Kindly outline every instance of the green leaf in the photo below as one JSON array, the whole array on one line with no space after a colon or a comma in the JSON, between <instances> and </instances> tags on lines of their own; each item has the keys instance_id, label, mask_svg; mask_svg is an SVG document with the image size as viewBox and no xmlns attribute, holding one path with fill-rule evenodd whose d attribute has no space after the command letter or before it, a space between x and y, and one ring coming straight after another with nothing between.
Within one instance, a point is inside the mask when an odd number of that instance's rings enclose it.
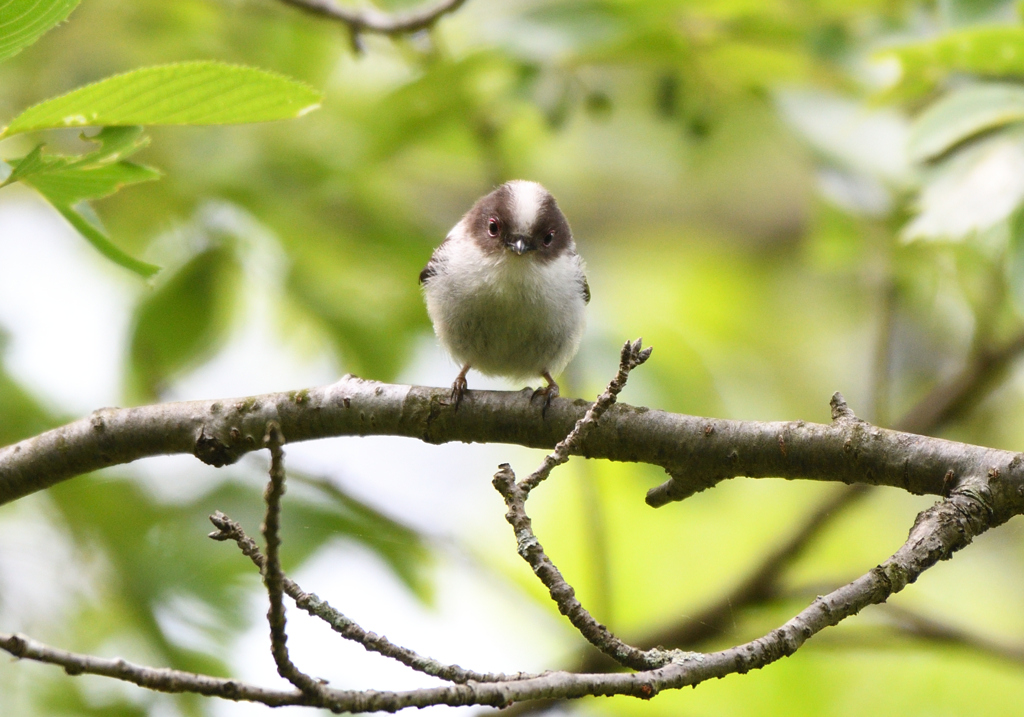
<instances>
[{"instance_id":1,"label":"green leaf","mask_svg":"<svg viewBox=\"0 0 1024 717\"><path fill-rule=\"evenodd\" d=\"M895 56L902 64L902 78L888 93L895 96L917 97L930 91L951 72L956 71L992 77L1024 76L1024 27L999 25L973 28L944 34L937 39L882 51L880 57Z\"/></svg>"},{"instance_id":2,"label":"green leaf","mask_svg":"<svg viewBox=\"0 0 1024 717\"><path fill-rule=\"evenodd\" d=\"M233 252L226 246L215 246L195 256L141 303L136 312L129 354L130 385L129 390L133 397L145 400L155 399L173 377L200 364L211 355L223 339L230 320L238 268Z\"/></svg>"},{"instance_id":3,"label":"green leaf","mask_svg":"<svg viewBox=\"0 0 1024 717\"><path fill-rule=\"evenodd\" d=\"M83 134L79 137L84 141L97 142L101 144L100 148L83 156L79 159L70 163L68 167L88 166L92 167L121 160L135 153L149 144L149 137L143 135L143 128L139 126L108 126L103 128L96 134L90 137Z\"/></svg>"},{"instance_id":4,"label":"green leaf","mask_svg":"<svg viewBox=\"0 0 1024 717\"><path fill-rule=\"evenodd\" d=\"M149 143L149 138L142 135L142 128L134 126L126 127L106 127L92 137L80 136L83 141L100 142L101 148L81 156L43 155L44 143L39 144L25 157L10 160L13 170L0 185L2 187L35 174L70 169L94 169L122 159L134 153ZM147 169L156 176L147 176L133 181L144 181L160 177L156 170ZM97 198L106 194L82 195L76 198ZM122 183L134 183L126 181Z\"/></svg>"},{"instance_id":5,"label":"green leaf","mask_svg":"<svg viewBox=\"0 0 1024 717\"><path fill-rule=\"evenodd\" d=\"M71 205L83 200L103 198L114 193L126 185L158 179L162 175L154 169L130 162L123 161L118 163L101 166L96 168L80 167L35 173L22 181L36 189L55 205Z\"/></svg>"},{"instance_id":6,"label":"green leaf","mask_svg":"<svg viewBox=\"0 0 1024 717\"><path fill-rule=\"evenodd\" d=\"M103 255L115 263L145 278L149 278L159 272L161 267L135 258L125 252L114 244L102 227L86 219L83 215L83 208L54 204L55 209L84 237Z\"/></svg>"},{"instance_id":7,"label":"green leaf","mask_svg":"<svg viewBox=\"0 0 1024 717\"><path fill-rule=\"evenodd\" d=\"M981 139L952 154L922 173L922 184L915 202L916 217L904 228L902 235L905 240L926 239L944 239L959 240L979 236L1007 220L1024 201L1024 127L1017 126Z\"/></svg>"},{"instance_id":8,"label":"green leaf","mask_svg":"<svg viewBox=\"0 0 1024 717\"><path fill-rule=\"evenodd\" d=\"M13 56L36 41L40 37L68 17L81 0L0 0L0 60Z\"/></svg>"},{"instance_id":9,"label":"green leaf","mask_svg":"<svg viewBox=\"0 0 1024 717\"><path fill-rule=\"evenodd\" d=\"M143 136L141 127L107 127L93 137L84 139L101 143L97 150L80 156L44 155L42 143L24 157L10 161L13 170L0 187L18 181L34 188L102 254L116 263L144 277L149 277L159 271L159 267L134 258L116 246L85 202L111 195L126 185L158 179L161 174L154 169L122 160L148 143L148 138Z\"/></svg>"},{"instance_id":10,"label":"green leaf","mask_svg":"<svg viewBox=\"0 0 1024 717\"><path fill-rule=\"evenodd\" d=\"M189 62L140 69L105 79L31 107L16 118L0 133L1 137L34 130L65 127L112 125L202 125L244 123L278 120L298 117L318 107L323 96L309 86L278 74L254 68L213 62Z\"/></svg>"},{"instance_id":11,"label":"green leaf","mask_svg":"<svg viewBox=\"0 0 1024 717\"><path fill-rule=\"evenodd\" d=\"M982 132L1013 122L1024 120L1024 86L1008 84L991 83L966 87L949 93L920 115L911 128L908 147L911 158L915 161L923 161L935 158L960 143Z\"/></svg>"},{"instance_id":12,"label":"green leaf","mask_svg":"<svg viewBox=\"0 0 1024 717\"><path fill-rule=\"evenodd\" d=\"M45 145L40 143L27 155L23 158L11 160L12 171L8 174L6 178L0 185L2 187L20 180L33 174L46 170L51 164L42 154L42 149Z\"/></svg>"}]
</instances>

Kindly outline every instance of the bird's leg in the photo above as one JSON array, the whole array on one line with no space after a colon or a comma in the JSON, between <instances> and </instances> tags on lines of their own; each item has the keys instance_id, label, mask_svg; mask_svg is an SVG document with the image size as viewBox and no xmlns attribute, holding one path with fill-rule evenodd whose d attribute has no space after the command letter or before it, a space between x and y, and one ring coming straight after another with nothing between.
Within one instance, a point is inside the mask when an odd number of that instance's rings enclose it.
<instances>
[{"instance_id":1,"label":"bird's leg","mask_svg":"<svg viewBox=\"0 0 1024 717\"><path fill-rule=\"evenodd\" d=\"M541 374L548 384L547 386L536 389L531 397L531 403L539 394L545 397L541 416L545 415L548 408L554 398L559 396L559 386L551 376L549 372L545 370Z\"/></svg>"},{"instance_id":2,"label":"bird's leg","mask_svg":"<svg viewBox=\"0 0 1024 717\"><path fill-rule=\"evenodd\" d=\"M459 405L468 386L466 376L470 368L470 364L466 363L457 376L451 387L450 405L453 405L456 412Z\"/></svg>"}]
</instances>

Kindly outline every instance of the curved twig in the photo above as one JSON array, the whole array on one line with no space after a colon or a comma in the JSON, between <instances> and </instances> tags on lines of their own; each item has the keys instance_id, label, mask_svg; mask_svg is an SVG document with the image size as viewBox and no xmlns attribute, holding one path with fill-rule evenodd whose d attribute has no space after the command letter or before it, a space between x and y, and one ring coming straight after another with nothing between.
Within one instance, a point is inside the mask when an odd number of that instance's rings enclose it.
<instances>
[{"instance_id":1,"label":"curved twig","mask_svg":"<svg viewBox=\"0 0 1024 717\"><path fill-rule=\"evenodd\" d=\"M267 615L271 639L271 651L279 674L304 693L318 697L323 689L321 683L300 670L291 659L287 646L286 618L283 600L283 585L284 577L279 559L280 537L280 505L285 489L284 453L282 448L284 437L276 423L272 422L268 425L263 442L269 449L271 456L269 478L264 497L267 506L262 530L266 545L266 560L262 573L270 604Z\"/></svg>"},{"instance_id":2,"label":"curved twig","mask_svg":"<svg viewBox=\"0 0 1024 717\"><path fill-rule=\"evenodd\" d=\"M430 27L444 15L454 11L464 4L465 0L445 0L411 11L403 13L389 14L373 8L355 9L341 7L331 0L280 0L281 2L306 12L344 24L355 34L367 32L392 36L419 31Z\"/></svg>"},{"instance_id":3,"label":"curved twig","mask_svg":"<svg viewBox=\"0 0 1024 717\"><path fill-rule=\"evenodd\" d=\"M750 606L763 604L779 597L780 581L786 569L827 526L846 510L872 492L872 486L860 484L844 487L827 496L806 515L787 539L763 557L737 585L694 614L651 633L635 642L641 649L660 645L678 649L693 649L720 634L736 612ZM931 434L961 415L975 402L987 394L998 379L1024 351L1024 333L1020 333L1001 347L978 350L958 373L936 386L893 426L898 430L916 433ZM586 672L606 671L617 666L603 654L589 649L580 655L580 670Z\"/></svg>"},{"instance_id":4,"label":"curved twig","mask_svg":"<svg viewBox=\"0 0 1024 717\"><path fill-rule=\"evenodd\" d=\"M532 678L537 676L529 673L517 673L508 675L501 673L480 673L425 657L408 648L392 643L387 637L367 631L315 594L305 592L297 583L282 575L282 591L294 600L297 607L327 623L332 629L344 638L359 644L367 650L393 659L415 670L444 680L458 683L510 681ZM217 529L208 536L214 540L235 542L243 554L251 560L262 573L266 570L266 559L253 539L247 535L237 522L219 511L210 516L211 521Z\"/></svg>"},{"instance_id":5,"label":"curved twig","mask_svg":"<svg viewBox=\"0 0 1024 717\"><path fill-rule=\"evenodd\" d=\"M578 451L584 440L593 430L601 417L614 403L626 383L630 372L650 357L652 348L642 349L642 340L638 338L635 342L626 342L621 351L618 371L605 390L566 436L528 478L518 482L509 464L501 464L491 483L502 496L508 509L505 518L514 530L518 552L545 586L559 609L589 642L621 665L641 670L648 670L663 666L672 660L673 654L660 649L640 650L616 638L607 627L597 621L575 596L575 592L545 552L534 532L524 505L531 492L548 477L554 468L568 461L571 451Z\"/></svg>"},{"instance_id":6,"label":"curved twig","mask_svg":"<svg viewBox=\"0 0 1024 717\"><path fill-rule=\"evenodd\" d=\"M920 514L905 544L888 560L852 582L818 599L784 625L751 642L713 653L677 653L670 663L658 669L637 673L579 674L555 672L519 681L463 684L398 692L333 690L325 687L317 694L266 689L238 682L172 670L142 667L117 659L111 660L57 650L22 636L0 633L0 647L15 656L63 666L71 674L89 673L110 676L156 690L171 692L192 692L237 700L255 701L270 705L299 704L350 712L389 711L440 704L505 706L523 700L593 696L628 695L648 700L662 690L687 687L714 678L761 668L795 652L808 638L873 604L878 604L916 580L922 572L970 543L973 537L1001 521L993 509L992 485L976 479L965 482L949 497Z\"/></svg>"}]
</instances>

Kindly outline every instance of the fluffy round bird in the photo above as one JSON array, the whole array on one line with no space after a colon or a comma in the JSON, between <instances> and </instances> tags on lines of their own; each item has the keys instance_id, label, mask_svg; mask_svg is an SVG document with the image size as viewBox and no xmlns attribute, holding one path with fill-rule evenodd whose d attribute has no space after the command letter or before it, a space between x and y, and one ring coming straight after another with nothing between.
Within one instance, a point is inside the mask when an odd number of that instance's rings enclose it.
<instances>
[{"instance_id":1,"label":"fluffy round bird","mask_svg":"<svg viewBox=\"0 0 1024 717\"><path fill-rule=\"evenodd\" d=\"M548 384L534 393L543 396L545 409L560 390L552 375L561 372L577 352L585 326L585 308L591 297L583 261L577 253L570 226L553 197L540 183L515 179L479 199L438 246L420 276L429 315L441 344L462 367L452 386L451 401L457 408L467 388L466 375L471 367L485 374L523 380L542 376Z\"/></svg>"}]
</instances>

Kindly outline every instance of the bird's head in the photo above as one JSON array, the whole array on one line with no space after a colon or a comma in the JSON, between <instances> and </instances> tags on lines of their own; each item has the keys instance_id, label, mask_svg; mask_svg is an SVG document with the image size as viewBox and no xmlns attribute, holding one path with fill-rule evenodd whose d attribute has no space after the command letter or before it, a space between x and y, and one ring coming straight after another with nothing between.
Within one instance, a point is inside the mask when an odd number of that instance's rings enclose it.
<instances>
[{"instance_id":1,"label":"bird's head","mask_svg":"<svg viewBox=\"0 0 1024 717\"><path fill-rule=\"evenodd\" d=\"M515 180L503 184L477 201L463 219L463 228L480 247L489 253L509 252L518 257L531 258L537 261L550 261L573 248L573 241L570 227L552 195L538 183L522 180Z\"/></svg>"}]
</instances>

